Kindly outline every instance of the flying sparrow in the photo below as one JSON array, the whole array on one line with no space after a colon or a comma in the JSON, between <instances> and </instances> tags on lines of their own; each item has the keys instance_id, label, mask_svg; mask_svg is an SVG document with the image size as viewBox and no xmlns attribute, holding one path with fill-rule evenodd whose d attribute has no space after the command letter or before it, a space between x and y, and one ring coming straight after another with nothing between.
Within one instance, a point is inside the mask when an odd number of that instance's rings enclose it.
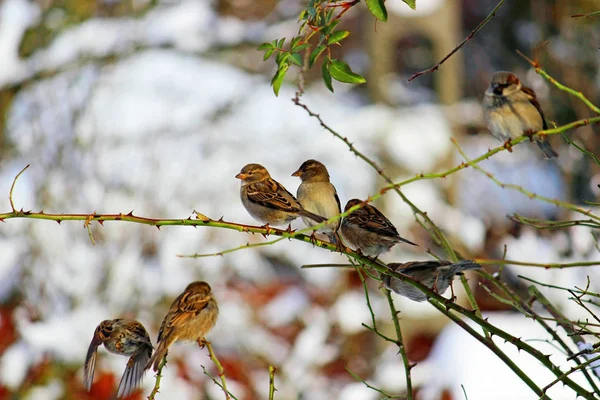
<instances>
[{"instance_id":1,"label":"flying sparrow","mask_svg":"<svg viewBox=\"0 0 600 400\"><path fill-rule=\"evenodd\" d=\"M240 194L243 205L252 217L264 224L273 225L285 225L290 223L299 216L311 219L317 223L325 221L326 219L309 211L305 210L295 197L290 193L279 183L271 178L268 172L262 165L256 164L247 164L235 177L241 180L241 187Z\"/></svg>"},{"instance_id":2,"label":"flying sparrow","mask_svg":"<svg viewBox=\"0 0 600 400\"><path fill-rule=\"evenodd\" d=\"M329 219L341 213L341 208L340 201L335 188L330 182L330 178L327 169L321 162L312 159L304 162L292 175L299 177L302 181L297 190L297 196L298 200L304 209ZM327 224L322 228L322 232L326 233L331 240L336 244L336 233L340 223L340 218L334 222ZM304 223L309 227L313 225L312 220L303 216Z\"/></svg>"},{"instance_id":3,"label":"flying sparrow","mask_svg":"<svg viewBox=\"0 0 600 400\"><path fill-rule=\"evenodd\" d=\"M518 138L524 134L530 135L538 131L547 129L545 118L534 91L521 83L517 76L510 72L500 71L493 75L490 85L486 91L483 101L484 116L489 129L494 137L502 141L507 141ZM559 156L543 136L535 135L534 139L546 158L554 158Z\"/></svg>"},{"instance_id":4,"label":"flying sparrow","mask_svg":"<svg viewBox=\"0 0 600 400\"><path fill-rule=\"evenodd\" d=\"M90 390L93 380L97 357L97 347L103 344L108 351L112 353L126 356L130 356L118 388L117 397L120 398L128 396L138 384L141 379L144 372L144 367L152 355L153 347L148 333L142 324L135 320L131 319L115 319L111 320L105 320L100 323L95 330L92 340L89 346L84 367L84 381L87 391Z\"/></svg>"},{"instance_id":5,"label":"flying sparrow","mask_svg":"<svg viewBox=\"0 0 600 400\"><path fill-rule=\"evenodd\" d=\"M157 349L151 359L146 364L145 369L149 369L152 365L155 372L158 370L158 366L166 355L169 347L176 341L197 341L201 346L205 336L212 328L215 324L218 316L219 311L217 302L213 295L209 284L202 281L196 281L189 284L183 292L172 303L167 314L164 319L159 330L157 345Z\"/></svg>"},{"instance_id":6,"label":"flying sparrow","mask_svg":"<svg viewBox=\"0 0 600 400\"><path fill-rule=\"evenodd\" d=\"M401 237L394 226L380 211L370 204L363 204L364 202L358 199L352 199L347 202L344 211L345 213L352 207L363 203L362 207L353 212L344 218L341 224L341 234L345 243L354 248L359 250L365 255L371 257L377 257L381 254L390 250L397 242L404 242L416 246L416 244L408 240Z\"/></svg>"},{"instance_id":7,"label":"flying sparrow","mask_svg":"<svg viewBox=\"0 0 600 400\"><path fill-rule=\"evenodd\" d=\"M466 270L480 269L481 265L469 260L464 260L457 263L453 263L449 261L414 261L401 264L397 263L391 263L386 265L392 270L409 276L442 295L449 287L454 276ZM398 294L418 302L427 301L427 295L408 283L404 282L399 279L383 273L382 280L384 286Z\"/></svg>"}]
</instances>

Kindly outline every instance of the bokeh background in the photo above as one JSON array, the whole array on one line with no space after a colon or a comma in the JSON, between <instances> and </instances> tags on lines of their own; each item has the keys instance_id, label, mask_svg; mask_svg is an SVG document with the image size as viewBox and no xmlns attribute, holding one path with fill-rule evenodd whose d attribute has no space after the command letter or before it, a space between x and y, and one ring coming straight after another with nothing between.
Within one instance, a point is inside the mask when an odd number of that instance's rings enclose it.
<instances>
[{"instance_id":1,"label":"bokeh background","mask_svg":"<svg viewBox=\"0 0 600 400\"><path fill-rule=\"evenodd\" d=\"M375 172L292 102L296 78L293 70L276 98L268 84L276 66L255 50L260 43L297 34L298 0L4 0L0 2L0 212L10 212L8 193L14 176L27 164L31 165L14 190L15 207L57 213L126 213L159 218L188 218L194 209L212 218L254 224L239 202L239 183L234 177L245 163L260 162L293 193L300 181L290 176L306 158L325 162L342 201L375 194L384 183ZM127 359L102 351L91 393L82 387L83 360L95 326L105 318L128 317L139 319L154 337L168 306L192 279L208 280L222 306L218 324L208 337L224 366L230 390L241 400L267 398L269 365L277 366L276 399L378 399L381 395L355 380L345 368L385 391L401 395L405 391L404 368L396 347L360 326L371 322L362 285L354 270L338 268L300 269L303 264L348 262L344 257L294 241L202 259L181 258L176 255L215 252L265 240L261 236L211 228L157 228L126 223L92 224L95 246L82 223L10 220L0 224L0 399L109 399L114 393ZM571 18L575 14L597 11L598 3L590 0L507 1L494 18L437 72L406 82L412 74L431 66L456 46L497 5L495 0L418 0L415 12L399 0L388 0L389 23L376 22L362 3L346 15L341 26L353 32L337 53L369 81L358 87L334 83L335 95L325 89L317 72L309 74L303 101L397 181L418 173L439 172L463 161L450 140L454 137L468 156L477 156L500 144L484 128L480 100L494 70L511 70L536 91L548 118L560 124L592 115L585 105L545 82L516 51L535 57L552 76L598 103L600 30L597 17ZM422 181L404 187L404 192L444 230L457 250L466 257L502 258L534 262L600 261L596 238L588 227L543 232L515 224L505 216L514 213L542 219L575 218L570 213L499 186L470 168L445 179ZM469 399L533 399L538 398L488 351L432 308L395 296L409 356L417 365L412 371L418 399L462 399L467 393ZM560 156L556 161L542 160L536 147L525 143L480 164L502 182L518 184L535 193L580 204L598 199L599 167L556 135L550 139ZM173 346L157 399L220 399L224 395L202 371L216 372L205 351L190 345ZM426 249L443 256L403 202L391 192L376 202L406 238L421 244L417 249L399 245L381 258L386 262L429 259ZM468 275L479 302L490 321L559 358L564 356L546 342L547 332L492 299L478 284L477 275ZM552 270L509 266L502 277L524 294L527 286L520 274L548 283L585 287L589 275L592 289L600 292L595 268ZM393 332L389 310L376 281L368 285L379 329ZM535 361L514 351L509 353L539 385L553 380ZM586 126L568 134L580 145L598 154L597 126ZM573 319L582 313L561 291L545 291ZM146 398L155 382L150 373L132 399ZM557 385L548 393L555 399L573 399L575 394Z\"/></svg>"}]
</instances>

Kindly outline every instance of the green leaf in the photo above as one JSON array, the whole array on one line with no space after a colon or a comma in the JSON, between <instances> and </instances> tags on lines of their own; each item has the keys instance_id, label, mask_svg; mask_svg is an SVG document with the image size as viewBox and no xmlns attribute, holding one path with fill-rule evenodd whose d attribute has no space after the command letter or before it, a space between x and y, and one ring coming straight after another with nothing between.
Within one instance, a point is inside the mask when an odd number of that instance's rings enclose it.
<instances>
[{"instance_id":1,"label":"green leaf","mask_svg":"<svg viewBox=\"0 0 600 400\"><path fill-rule=\"evenodd\" d=\"M340 22L340 20L336 20L331 23L323 28L320 33L324 36L326 36L330 34L337 26Z\"/></svg>"},{"instance_id":2,"label":"green leaf","mask_svg":"<svg viewBox=\"0 0 600 400\"><path fill-rule=\"evenodd\" d=\"M354 73L346 63L342 61L333 59L330 66L329 71L332 77L337 80L344 83L357 84L361 84L366 82L365 78L358 74Z\"/></svg>"},{"instance_id":3,"label":"green leaf","mask_svg":"<svg viewBox=\"0 0 600 400\"><path fill-rule=\"evenodd\" d=\"M315 3L316 5L317 1L313 0L311 0L307 6L307 12L310 17L314 18L317 14Z\"/></svg>"},{"instance_id":4,"label":"green leaf","mask_svg":"<svg viewBox=\"0 0 600 400\"><path fill-rule=\"evenodd\" d=\"M332 92L334 92L334 90L332 84L332 78L329 70L331 65L329 61L327 60L322 63L322 68L321 66L323 80L326 87Z\"/></svg>"},{"instance_id":5,"label":"green leaf","mask_svg":"<svg viewBox=\"0 0 600 400\"><path fill-rule=\"evenodd\" d=\"M350 32L345 30L341 30L333 33L328 40L328 45L331 45L337 43L341 41L350 35Z\"/></svg>"},{"instance_id":6,"label":"green leaf","mask_svg":"<svg viewBox=\"0 0 600 400\"><path fill-rule=\"evenodd\" d=\"M279 91L286 73L289 67L289 64L282 64L272 79L271 82L275 95L278 96Z\"/></svg>"},{"instance_id":7,"label":"green leaf","mask_svg":"<svg viewBox=\"0 0 600 400\"><path fill-rule=\"evenodd\" d=\"M279 52L276 57L276 63L280 66L285 63L290 56L290 53L288 52Z\"/></svg>"},{"instance_id":8,"label":"green leaf","mask_svg":"<svg viewBox=\"0 0 600 400\"><path fill-rule=\"evenodd\" d=\"M283 49L283 45L285 41L285 37L280 39L278 45L277 43L277 47L281 49L282 47Z\"/></svg>"},{"instance_id":9,"label":"green leaf","mask_svg":"<svg viewBox=\"0 0 600 400\"><path fill-rule=\"evenodd\" d=\"M272 47L267 50L266 50L264 55L263 57L263 61L265 61L270 58L270 57L273 53L275 50L275 48L272 48Z\"/></svg>"},{"instance_id":10,"label":"green leaf","mask_svg":"<svg viewBox=\"0 0 600 400\"><path fill-rule=\"evenodd\" d=\"M290 47L291 50L294 50L295 48L302 39L302 37L300 36L296 36L291 40Z\"/></svg>"},{"instance_id":11,"label":"green leaf","mask_svg":"<svg viewBox=\"0 0 600 400\"><path fill-rule=\"evenodd\" d=\"M403 2L407 4L411 9L415 10L416 8L416 0L403 0Z\"/></svg>"},{"instance_id":12,"label":"green leaf","mask_svg":"<svg viewBox=\"0 0 600 400\"><path fill-rule=\"evenodd\" d=\"M365 0L368 8L373 15L378 19L382 21L387 21L387 12L386 8L384 4L384 0ZM415 0L402 0L410 6L409 2L413 2L413 10L414 8L414 4Z\"/></svg>"},{"instance_id":13,"label":"green leaf","mask_svg":"<svg viewBox=\"0 0 600 400\"><path fill-rule=\"evenodd\" d=\"M300 53L294 53L289 57L289 61L294 64L299 66L302 67L302 57Z\"/></svg>"},{"instance_id":14,"label":"green leaf","mask_svg":"<svg viewBox=\"0 0 600 400\"><path fill-rule=\"evenodd\" d=\"M296 51L300 51L305 49L311 45L308 43L303 43L297 46L292 50Z\"/></svg>"},{"instance_id":15,"label":"green leaf","mask_svg":"<svg viewBox=\"0 0 600 400\"><path fill-rule=\"evenodd\" d=\"M268 43L263 43L256 49L260 51L269 49L273 48L272 44Z\"/></svg>"},{"instance_id":16,"label":"green leaf","mask_svg":"<svg viewBox=\"0 0 600 400\"><path fill-rule=\"evenodd\" d=\"M317 47L312 51L312 52L309 58L309 66L311 69L316 60L322 53L326 48L326 46L322 45Z\"/></svg>"}]
</instances>

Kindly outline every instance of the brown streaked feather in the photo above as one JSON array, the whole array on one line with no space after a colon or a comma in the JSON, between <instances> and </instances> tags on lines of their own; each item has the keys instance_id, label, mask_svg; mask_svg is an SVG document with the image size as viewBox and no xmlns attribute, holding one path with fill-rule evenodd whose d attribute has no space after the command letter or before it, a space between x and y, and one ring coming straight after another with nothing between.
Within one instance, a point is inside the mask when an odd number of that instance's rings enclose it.
<instances>
[{"instance_id":1,"label":"brown streaked feather","mask_svg":"<svg viewBox=\"0 0 600 400\"><path fill-rule=\"evenodd\" d=\"M247 186L247 196L249 201L267 208L297 213L301 210L299 206L293 202L294 196L290 193L281 185L277 182L271 179L269 179L264 181L252 183ZM288 196L281 194L285 192Z\"/></svg>"},{"instance_id":2,"label":"brown streaked feather","mask_svg":"<svg viewBox=\"0 0 600 400\"><path fill-rule=\"evenodd\" d=\"M521 91L526 94L528 98L530 103L537 109L542 119L543 124L543 128L544 130L548 128L543 111L535 93L532 89L528 87L523 85L521 88Z\"/></svg>"},{"instance_id":3,"label":"brown streaked feather","mask_svg":"<svg viewBox=\"0 0 600 400\"><path fill-rule=\"evenodd\" d=\"M191 319L197 316L208 304L211 298L211 294L205 295L207 294L186 291L179 296L172 304L167 314L170 318L163 320L159 331L158 342L162 341L172 328L174 326L180 327L186 324Z\"/></svg>"},{"instance_id":4,"label":"brown streaked feather","mask_svg":"<svg viewBox=\"0 0 600 400\"><path fill-rule=\"evenodd\" d=\"M378 210L374 207L368 204L350 214L347 218L352 223L360 225L361 228L384 236L398 236L398 232L392 223Z\"/></svg>"}]
</instances>

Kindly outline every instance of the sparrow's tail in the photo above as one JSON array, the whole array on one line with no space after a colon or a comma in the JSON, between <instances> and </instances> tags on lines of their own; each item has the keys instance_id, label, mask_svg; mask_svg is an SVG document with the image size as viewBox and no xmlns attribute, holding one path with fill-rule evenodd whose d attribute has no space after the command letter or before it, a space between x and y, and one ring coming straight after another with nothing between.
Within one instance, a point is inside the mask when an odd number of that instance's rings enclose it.
<instances>
[{"instance_id":1,"label":"sparrow's tail","mask_svg":"<svg viewBox=\"0 0 600 400\"><path fill-rule=\"evenodd\" d=\"M128 360L125 371L120 382L118 389L117 398L127 397L138 385L142 378L145 371L144 367L147 365L152 353L152 347L149 345L142 348Z\"/></svg>"},{"instance_id":2,"label":"sparrow's tail","mask_svg":"<svg viewBox=\"0 0 600 400\"><path fill-rule=\"evenodd\" d=\"M542 151L543 152L545 157L549 159L558 157L558 155L553 149L548 141L544 139L540 140L536 140L536 142L538 146Z\"/></svg>"},{"instance_id":3,"label":"sparrow's tail","mask_svg":"<svg viewBox=\"0 0 600 400\"><path fill-rule=\"evenodd\" d=\"M314 221L319 224L327 220L327 218L322 217L318 215L303 209L299 213L300 216L303 217L308 218Z\"/></svg>"},{"instance_id":4,"label":"sparrow's tail","mask_svg":"<svg viewBox=\"0 0 600 400\"><path fill-rule=\"evenodd\" d=\"M454 274L467 270L471 270L478 269L482 268L481 265L470 260L463 260L451 265L446 268L452 269L452 270Z\"/></svg>"},{"instance_id":5,"label":"sparrow's tail","mask_svg":"<svg viewBox=\"0 0 600 400\"><path fill-rule=\"evenodd\" d=\"M398 235L397 237L396 235L396 240L397 238L399 242L400 241L414 246L418 246L419 245L406 239Z\"/></svg>"},{"instance_id":6,"label":"sparrow's tail","mask_svg":"<svg viewBox=\"0 0 600 400\"><path fill-rule=\"evenodd\" d=\"M158 345L156 350L152 356L145 365L144 370L148 370L152 366L154 371L158 371L158 368L163 359L167 354L169 346L171 345L174 340L162 340Z\"/></svg>"}]
</instances>

